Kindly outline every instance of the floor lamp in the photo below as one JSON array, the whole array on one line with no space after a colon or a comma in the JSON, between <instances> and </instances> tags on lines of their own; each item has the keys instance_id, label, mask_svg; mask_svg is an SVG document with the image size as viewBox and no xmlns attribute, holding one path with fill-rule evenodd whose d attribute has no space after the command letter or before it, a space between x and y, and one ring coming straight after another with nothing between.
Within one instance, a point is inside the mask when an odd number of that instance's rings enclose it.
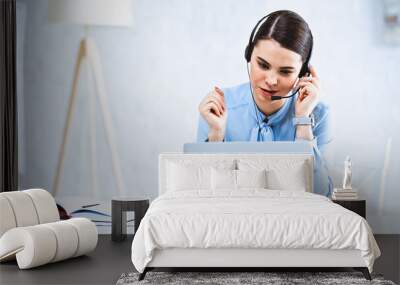
<instances>
[{"instance_id":1,"label":"floor lamp","mask_svg":"<svg viewBox=\"0 0 400 285\"><path fill-rule=\"evenodd\" d=\"M93 192L97 190L96 147L96 133L94 104L96 99L98 100L105 129L106 139L111 152L112 167L117 186L117 193L120 195L125 194L125 189L112 125L111 114L108 108L107 97L100 57L95 41L87 36L87 32L90 26L98 25L103 26L131 26L132 18L132 0L49 0L49 20L56 22L64 22L84 25L86 30L86 36L81 39L74 69L72 87L69 99L67 115L63 131L62 141L59 153L57 167L53 187L53 195L56 196L60 191L60 181L64 166L65 152L67 142L71 127L71 123L76 103L78 82L83 62L87 63L88 78L92 80L95 86L94 92L92 92L90 100L90 119L91 171Z\"/></svg>"}]
</instances>

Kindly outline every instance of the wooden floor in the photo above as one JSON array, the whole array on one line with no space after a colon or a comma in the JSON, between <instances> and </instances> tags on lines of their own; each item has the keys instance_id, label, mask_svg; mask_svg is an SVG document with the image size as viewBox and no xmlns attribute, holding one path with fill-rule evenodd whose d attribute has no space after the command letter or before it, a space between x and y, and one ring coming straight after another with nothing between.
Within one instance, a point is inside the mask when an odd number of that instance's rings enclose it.
<instances>
[{"instance_id":1,"label":"wooden floor","mask_svg":"<svg viewBox=\"0 0 400 285\"><path fill-rule=\"evenodd\" d=\"M120 243L112 242L110 236L106 235L101 235L96 250L87 256L84 256L28 270L19 270L17 266L16 262L11 262L0 264L0 285L17 284L115 284L119 277L122 273L135 271L130 258L130 250L132 238ZM400 277L400 235L376 235L375 237L383 254L376 262L374 268L374 272L384 274L385 278L393 281L398 284Z\"/></svg>"},{"instance_id":2,"label":"wooden floor","mask_svg":"<svg viewBox=\"0 0 400 285\"><path fill-rule=\"evenodd\" d=\"M18 270L16 262L11 262L0 264L0 285L11 284L115 284L122 273L127 272L131 272L135 270L132 264L130 257L131 239L117 243L111 241L111 236L107 235L100 235L96 250L86 256L83 256L72 259L62 261L27 270Z\"/></svg>"}]
</instances>

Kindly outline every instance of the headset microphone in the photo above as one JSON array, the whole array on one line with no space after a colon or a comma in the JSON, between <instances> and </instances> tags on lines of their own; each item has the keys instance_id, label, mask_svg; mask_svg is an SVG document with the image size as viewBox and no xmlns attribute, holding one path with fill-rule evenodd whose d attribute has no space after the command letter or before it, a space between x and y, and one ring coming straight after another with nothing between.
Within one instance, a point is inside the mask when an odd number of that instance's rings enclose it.
<instances>
[{"instance_id":1,"label":"headset microphone","mask_svg":"<svg viewBox=\"0 0 400 285\"><path fill-rule=\"evenodd\" d=\"M288 96L280 96L272 95L271 98L272 101L279 100L292 97L296 95L298 92L300 88L298 88L295 92Z\"/></svg>"},{"instance_id":2,"label":"headset microphone","mask_svg":"<svg viewBox=\"0 0 400 285\"><path fill-rule=\"evenodd\" d=\"M286 96L271 96L271 101L279 100L292 97L296 94L292 94L294 95Z\"/></svg>"},{"instance_id":3,"label":"headset microphone","mask_svg":"<svg viewBox=\"0 0 400 285\"><path fill-rule=\"evenodd\" d=\"M272 101L279 100L292 97L294 96L299 92L300 88L299 86L293 93L287 96L280 96L272 95L271 98ZM298 78L295 83L294 86L296 86L299 80L299 78Z\"/></svg>"}]
</instances>

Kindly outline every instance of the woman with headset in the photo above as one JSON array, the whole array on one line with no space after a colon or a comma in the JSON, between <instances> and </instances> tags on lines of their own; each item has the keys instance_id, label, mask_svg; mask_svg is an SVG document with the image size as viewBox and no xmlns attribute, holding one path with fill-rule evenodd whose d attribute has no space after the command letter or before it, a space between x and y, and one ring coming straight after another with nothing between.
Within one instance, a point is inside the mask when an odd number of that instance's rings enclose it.
<instances>
[{"instance_id":1,"label":"woman with headset","mask_svg":"<svg viewBox=\"0 0 400 285\"><path fill-rule=\"evenodd\" d=\"M304 140L312 142L317 156L317 162L320 153L330 141L328 107L319 100L321 96L320 81L314 67L309 66L313 44L313 38L310 28L302 17L292 11L283 10L272 13L262 18L252 31L245 53L249 82L234 87L221 90L217 87L206 96L199 105L200 116L197 139L198 142L239 141L287 141Z\"/></svg>"}]
</instances>

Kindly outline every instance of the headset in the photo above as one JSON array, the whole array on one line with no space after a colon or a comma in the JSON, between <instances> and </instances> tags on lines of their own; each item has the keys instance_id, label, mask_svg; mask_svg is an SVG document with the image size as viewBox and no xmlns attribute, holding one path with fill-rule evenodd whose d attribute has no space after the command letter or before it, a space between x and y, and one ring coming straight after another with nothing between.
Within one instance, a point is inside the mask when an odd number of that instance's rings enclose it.
<instances>
[{"instance_id":1,"label":"headset","mask_svg":"<svg viewBox=\"0 0 400 285\"><path fill-rule=\"evenodd\" d=\"M255 44L254 40L259 28L272 14L276 13L277 12L273 12L261 18L257 23L253 29L250 36L248 44L245 49L245 53L244 56L246 60L247 64L247 70L250 80L250 74L248 69L248 65L251 59L251 56L254 49ZM310 75L309 67L309 64L312 52L313 46L313 37L310 31L311 39L311 47L306 59L302 66L299 74L299 78ZM294 96L299 92L300 88L298 88L291 94L287 96L280 96L272 95L271 98L272 101L276 100L280 100L285 98L289 98ZM251 83L250 85L250 88L252 95L254 101L253 91L252 93Z\"/></svg>"}]
</instances>

